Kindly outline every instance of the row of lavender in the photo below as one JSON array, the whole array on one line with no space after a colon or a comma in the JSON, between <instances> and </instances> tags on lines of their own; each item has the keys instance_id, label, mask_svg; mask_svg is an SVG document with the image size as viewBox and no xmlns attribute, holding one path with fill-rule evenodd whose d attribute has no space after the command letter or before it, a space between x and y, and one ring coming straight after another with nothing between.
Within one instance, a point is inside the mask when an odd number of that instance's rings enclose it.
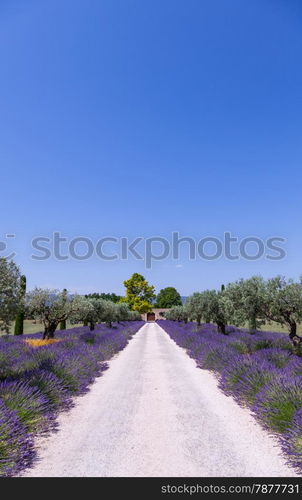
<instances>
[{"instance_id":1,"label":"row of lavender","mask_svg":"<svg viewBox=\"0 0 302 500\"><path fill-rule=\"evenodd\" d=\"M48 432L56 428L56 417L59 411L70 408L72 404L73 396L85 393L92 382L101 372L107 368L106 360L125 347L131 337L142 326L143 322L138 321L115 324L110 329L104 325L98 325L94 331L90 332L88 327L74 328L70 330L58 332L55 342L47 346L34 347L23 338L7 336L0 339L0 476L14 475L23 468L31 464L35 458L34 439L35 434ZM41 338L41 334L26 335L27 341Z\"/></svg>"},{"instance_id":2,"label":"row of lavender","mask_svg":"<svg viewBox=\"0 0 302 500\"><path fill-rule=\"evenodd\" d=\"M185 348L190 356L196 360L198 367L215 372L219 378L219 385L225 394L233 396L240 405L249 407L262 426L279 437L282 447L288 458L290 464L302 471L302 358L296 355L293 347L286 336L280 333L272 332L258 332L251 334L246 330L228 327L226 336L218 333L215 326L211 324L204 324L199 326L195 323L189 323L185 324L167 320L159 320L159 324L179 346Z\"/></svg>"}]
</instances>

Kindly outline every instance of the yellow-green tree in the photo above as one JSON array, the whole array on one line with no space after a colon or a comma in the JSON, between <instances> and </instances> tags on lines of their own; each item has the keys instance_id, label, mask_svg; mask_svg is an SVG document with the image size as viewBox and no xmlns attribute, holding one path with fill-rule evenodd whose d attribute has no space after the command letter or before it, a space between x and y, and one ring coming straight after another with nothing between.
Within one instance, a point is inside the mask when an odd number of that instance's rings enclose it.
<instances>
[{"instance_id":1,"label":"yellow-green tree","mask_svg":"<svg viewBox=\"0 0 302 500\"><path fill-rule=\"evenodd\" d=\"M126 302L131 310L137 311L142 314L152 310L152 301L156 298L154 286L149 285L146 279L142 275L138 273L134 273L129 280L124 281L124 285L126 289L126 297L122 300Z\"/></svg>"}]
</instances>

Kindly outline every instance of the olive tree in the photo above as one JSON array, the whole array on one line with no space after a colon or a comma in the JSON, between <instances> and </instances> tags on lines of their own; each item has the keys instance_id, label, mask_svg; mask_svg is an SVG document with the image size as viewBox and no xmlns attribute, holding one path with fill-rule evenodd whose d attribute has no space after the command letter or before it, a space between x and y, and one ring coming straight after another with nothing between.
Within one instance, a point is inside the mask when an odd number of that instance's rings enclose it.
<instances>
[{"instance_id":1,"label":"olive tree","mask_svg":"<svg viewBox=\"0 0 302 500\"><path fill-rule=\"evenodd\" d=\"M216 324L219 332L225 335L227 334L226 330L226 326L228 321L228 313L225 300L225 293L223 290L218 292L215 290L207 290L203 292L204 308L204 317L206 320L206 322L212 322Z\"/></svg>"},{"instance_id":2,"label":"olive tree","mask_svg":"<svg viewBox=\"0 0 302 500\"><path fill-rule=\"evenodd\" d=\"M208 304L205 298L205 292L200 293L196 291L193 295L189 296L186 302L185 306L188 313L190 319L197 322L199 326L203 318L205 322L210 322L210 317L208 313Z\"/></svg>"},{"instance_id":3,"label":"olive tree","mask_svg":"<svg viewBox=\"0 0 302 500\"><path fill-rule=\"evenodd\" d=\"M68 296L65 291L61 292L57 290L36 288L32 291L27 293L25 301L27 313L36 319L40 320L44 326L44 330L43 339L49 339L54 338L55 331L59 323L70 318L77 313L80 313L83 309L86 309L87 305L86 299L78 295Z\"/></svg>"},{"instance_id":4,"label":"olive tree","mask_svg":"<svg viewBox=\"0 0 302 500\"><path fill-rule=\"evenodd\" d=\"M89 326L91 331L95 329L95 325L100 322L100 318L103 310L102 308L101 299L93 298L87 298L82 297L82 306L78 309L73 311L70 317L71 322L74 324L81 322L83 322L85 326Z\"/></svg>"},{"instance_id":5,"label":"olive tree","mask_svg":"<svg viewBox=\"0 0 302 500\"><path fill-rule=\"evenodd\" d=\"M0 330L9 333L11 322L14 320L22 302L22 296L20 284L20 273L19 269L13 261L9 261L4 258L0 258Z\"/></svg>"},{"instance_id":6,"label":"olive tree","mask_svg":"<svg viewBox=\"0 0 302 500\"><path fill-rule=\"evenodd\" d=\"M142 319L141 314L137 311L133 311L129 310L129 320L132 321L141 321Z\"/></svg>"},{"instance_id":7,"label":"olive tree","mask_svg":"<svg viewBox=\"0 0 302 500\"><path fill-rule=\"evenodd\" d=\"M126 321L130 319L130 310L128 304L124 302L120 302L122 303L117 303L115 307L116 307L116 318L117 322L119 322Z\"/></svg>"},{"instance_id":8,"label":"olive tree","mask_svg":"<svg viewBox=\"0 0 302 500\"><path fill-rule=\"evenodd\" d=\"M286 280L286 277L278 276L275 278L269 279L266 283L263 299L262 316L265 320L276 322L287 327L289 332L289 336L294 345L301 344L302 338L297 335L297 323L302 322L302 278L296 284L292 279Z\"/></svg>"},{"instance_id":9,"label":"olive tree","mask_svg":"<svg viewBox=\"0 0 302 500\"><path fill-rule=\"evenodd\" d=\"M266 293L266 282L261 276L254 276L249 279L242 279L233 283L228 284L224 294L226 306L230 320L235 326L245 326L247 323L251 332L255 331L265 323L265 318L263 312Z\"/></svg>"},{"instance_id":10,"label":"olive tree","mask_svg":"<svg viewBox=\"0 0 302 500\"><path fill-rule=\"evenodd\" d=\"M107 326L111 328L112 327L112 323L118 320L118 312L117 305L111 301L103 300L102 299L103 305L102 303L102 308L101 321L106 323Z\"/></svg>"},{"instance_id":11,"label":"olive tree","mask_svg":"<svg viewBox=\"0 0 302 500\"><path fill-rule=\"evenodd\" d=\"M188 321L188 316L189 318L188 312L185 306L175 306L170 309L164 313L166 319L174 321L183 322L187 323Z\"/></svg>"},{"instance_id":12,"label":"olive tree","mask_svg":"<svg viewBox=\"0 0 302 500\"><path fill-rule=\"evenodd\" d=\"M248 322L250 330L255 330L265 323L276 322L287 327L291 341L296 345L301 343L302 339L297 334L297 323L302 322L302 281L295 283L292 279L287 280L285 277L279 276L265 281L261 276L255 276L246 280L241 280L233 284L229 284L225 292L227 310L230 317L235 325L244 325Z\"/></svg>"}]
</instances>

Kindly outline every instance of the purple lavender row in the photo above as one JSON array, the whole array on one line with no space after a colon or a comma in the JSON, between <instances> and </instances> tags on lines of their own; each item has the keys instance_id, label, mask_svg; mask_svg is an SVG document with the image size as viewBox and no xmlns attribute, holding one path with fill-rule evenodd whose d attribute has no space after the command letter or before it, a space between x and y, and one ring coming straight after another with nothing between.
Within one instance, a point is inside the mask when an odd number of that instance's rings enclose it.
<instances>
[{"instance_id":1,"label":"purple lavender row","mask_svg":"<svg viewBox=\"0 0 302 500\"><path fill-rule=\"evenodd\" d=\"M260 424L271 433L279 437L283 451L286 453L288 463L302 472L302 358L296 355L293 345L284 334L275 332L256 332L252 335L246 330L233 327L227 327L226 336L218 333L216 327L211 324L198 325L192 322L186 324L167 320L159 320L158 323L178 345L186 349L189 356L197 361L197 367L215 372L219 378L219 387L225 394L230 395L242 406L249 407Z\"/></svg>"},{"instance_id":2,"label":"purple lavender row","mask_svg":"<svg viewBox=\"0 0 302 500\"><path fill-rule=\"evenodd\" d=\"M138 321L115 323L111 329L102 324L97 326L92 333L87 326L58 332L56 338L61 341L45 346L33 347L26 343L23 338L9 336L1 337L0 342L0 476L12 476L31 464L35 458L34 437L37 433L48 432L56 428L56 418L59 412L72 406L74 396L84 393L89 390L89 385L108 367L106 363L113 355L124 348L130 339L139 329L144 322ZM42 333L27 335L26 339L37 339L42 338Z\"/></svg>"}]
</instances>

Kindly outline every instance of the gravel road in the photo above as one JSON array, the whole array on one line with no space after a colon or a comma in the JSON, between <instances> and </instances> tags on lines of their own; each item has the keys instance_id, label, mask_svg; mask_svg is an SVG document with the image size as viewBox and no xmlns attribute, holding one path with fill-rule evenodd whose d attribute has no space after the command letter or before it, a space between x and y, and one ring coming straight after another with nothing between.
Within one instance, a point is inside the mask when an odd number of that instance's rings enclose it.
<instances>
[{"instance_id":1,"label":"gravel road","mask_svg":"<svg viewBox=\"0 0 302 500\"><path fill-rule=\"evenodd\" d=\"M214 375L196 368L194 361L154 322L143 326L126 348L111 360L109 370L92 385L89 393L77 399L74 408L59 417L59 431L46 438L38 438L39 451L37 464L22 476L42 477L49 476L61 477L112 476L175 476L188 477L192 476L271 477L296 476L295 472L285 464L275 440L259 427L247 410L241 408L231 399L219 391Z\"/></svg>"}]
</instances>

